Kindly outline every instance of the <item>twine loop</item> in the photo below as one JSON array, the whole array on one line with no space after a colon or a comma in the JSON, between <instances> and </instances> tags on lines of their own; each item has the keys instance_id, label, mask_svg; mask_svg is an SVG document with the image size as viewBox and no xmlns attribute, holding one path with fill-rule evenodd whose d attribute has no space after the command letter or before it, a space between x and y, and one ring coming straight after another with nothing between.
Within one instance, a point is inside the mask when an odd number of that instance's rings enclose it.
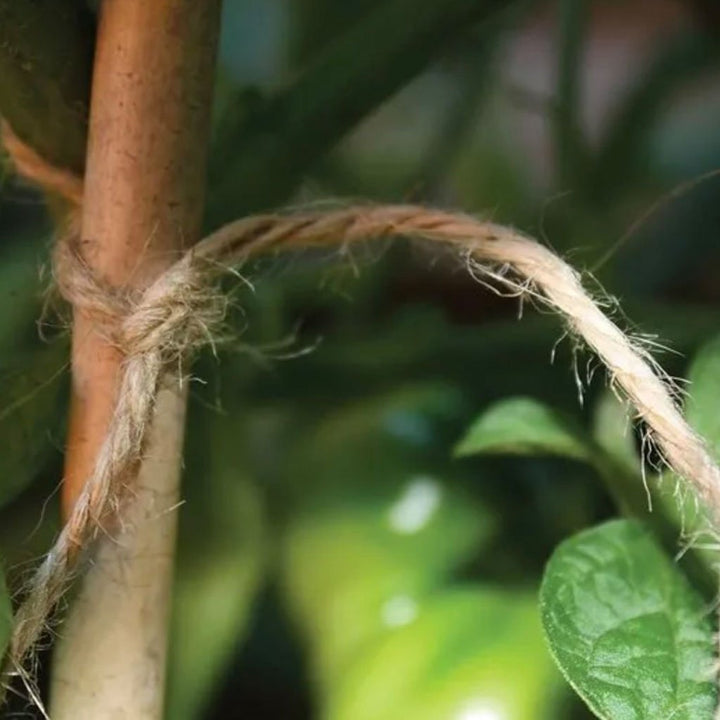
<instances>
[{"instance_id":1,"label":"twine loop","mask_svg":"<svg viewBox=\"0 0 720 720\"><path fill-rule=\"evenodd\" d=\"M212 343L216 332L224 320L228 304L228 297L215 288L207 267L203 268L204 263L190 251L142 293L130 309L120 326L120 345L128 356L159 351L164 362L171 362L188 355L205 345Z\"/></svg>"},{"instance_id":2,"label":"twine loop","mask_svg":"<svg viewBox=\"0 0 720 720\"><path fill-rule=\"evenodd\" d=\"M720 472L702 439L687 424L676 402L673 385L642 344L622 331L584 289L581 276L549 249L513 230L462 214L414 206L379 206L357 205L326 210L251 216L223 226L186 253L143 292L114 288L95 276L82 257L76 226L58 242L55 253L55 277L61 293L78 311L92 315L103 332L126 354L114 414L91 476L87 480L67 522L26 589L24 601L16 613L6 668L19 673L47 625L47 621L75 574L80 549L87 549L99 534L101 517L121 507L122 489L131 482L139 467L159 388L169 364L212 341L229 304L216 282L224 270L267 252L310 247L334 247L397 235L425 239L455 250L474 278L501 294L526 298L549 308L563 318L569 330L597 354L608 370L611 387L631 403L669 467L683 477L705 503L716 528L720 526ZM20 142L6 126L5 145L23 176L57 193L77 208L82 196L82 180L52 166Z\"/></svg>"},{"instance_id":3,"label":"twine loop","mask_svg":"<svg viewBox=\"0 0 720 720\"><path fill-rule=\"evenodd\" d=\"M144 291L131 288L119 288L99 279L80 254L78 235L68 233L57 242L53 256L53 272L56 285L61 295L74 309L91 317L96 330L128 357L149 353L159 353L164 362L169 363L210 342L225 316L228 304L227 297L219 291L215 290L209 263L190 250Z\"/></svg>"}]
</instances>

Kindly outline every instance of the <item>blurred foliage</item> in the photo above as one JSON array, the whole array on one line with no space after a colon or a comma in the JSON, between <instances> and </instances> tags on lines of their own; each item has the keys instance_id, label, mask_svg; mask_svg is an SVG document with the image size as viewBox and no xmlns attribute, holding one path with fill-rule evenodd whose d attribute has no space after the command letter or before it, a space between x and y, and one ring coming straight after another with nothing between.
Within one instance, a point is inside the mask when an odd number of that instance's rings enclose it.
<instances>
[{"instance_id":1,"label":"blurred foliage","mask_svg":"<svg viewBox=\"0 0 720 720\"><path fill-rule=\"evenodd\" d=\"M12 609L9 595L4 580L0 576L0 651L4 652L8 642L10 633L12 617Z\"/></svg>"},{"instance_id":2,"label":"blurred foliage","mask_svg":"<svg viewBox=\"0 0 720 720\"><path fill-rule=\"evenodd\" d=\"M48 454L54 449L53 438L57 439L61 436L59 422L63 409L67 407L67 395L64 391L68 349L66 343L56 343L33 353L18 353L17 360L11 367L5 366L0 369L3 377L0 393L0 430L3 439L4 449L0 462L3 481L0 491L0 506L12 500L24 487L34 479L47 461ZM53 421L47 424L50 417Z\"/></svg>"},{"instance_id":3,"label":"blurred foliage","mask_svg":"<svg viewBox=\"0 0 720 720\"><path fill-rule=\"evenodd\" d=\"M671 565L680 527L700 536L708 529L690 498L678 509L675 478L655 471L626 408L610 394L589 358L565 341L559 322L528 309L519 323L513 306L478 287L451 258L438 258L424 245L396 244L342 255L308 252L260 261L242 270L253 287L236 290L238 340L200 357L193 373L169 670L167 718L218 718L495 720L590 717L562 682L543 640L536 591L551 553L542 593L546 631L564 674L602 718L663 717L679 696L667 695L669 654L651 660L653 691L646 684L647 638L698 639L682 657L685 669L708 656L711 627L699 599L712 594L714 550L698 547ZM597 28L610 8L587 0L500 2L468 0L226 0L208 191L207 226L259 208L349 195L396 201L416 199L482 212L544 238L578 265L593 267L641 334L655 334L677 352L659 356L671 375L691 378L688 419L717 444L718 343L704 344L720 330L716 275L720 180L707 173L720 165L717 36L693 24L695 2L684 3L623 76L591 133L587 116L594 76L586 68L615 52L613 42L598 46ZM35 270L48 256L49 222L38 196L4 174L0 194L0 538L12 590L25 575L27 561L45 550L57 525L55 500L64 422L67 348L63 326L43 325L48 343L34 332L47 280ZM0 2L0 113L52 160L81 168L93 16L81 0ZM615 639L609 655L576 663L576 651L607 630ZM687 688L693 718L709 717L713 689L703 682ZM629 683L620 700L593 663L605 657ZM532 88L534 73L552 76L547 95ZM0 642L9 605L5 591L0 594ZM600 562L589 580L577 555ZM656 511L648 514L644 477ZM705 344L688 372L685 359ZM525 58L519 77L512 57ZM573 604L576 590L588 604Z\"/></svg>"},{"instance_id":4,"label":"blurred foliage","mask_svg":"<svg viewBox=\"0 0 720 720\"><path fill-rule=\"evenodd\" d=\"M588 460L591 456L588 445L571 424L557 413L529 398L509 398L498 403L490 408L475 421L455 450L456 456L461 457L473 454L510 454L539 455L546 454L562 456L580 460Z\"/></svg>"},{"instance_id":5,"label":"blurred foliage","mask_svg":"<svg viewBox=\"0 0 720 720\"><path fill-rule=\"evenodd\" d=\"M476 21L502 5L498 0L444 0L392 0L379 5L337 36L324 50L315 54L309 65L284 91L263 99L253 93L243 93L229 102L226 112L231 116L221 120L219 127L223 130L217 144L222 150L211 155L206 221L213 226L234 218L239 214L264 209L286 201L304 175L327 149L350 130L359 120L418 73L470 23ZM373 52L364 52L368 38L373 38ZM413 23L405 22L410 15Z\"/></svg>"},{"instance_id":6,"label":"blurred foliage","mask_svg":"<svg viewBox=\"0 0 720 720\"><path fill-rule=\"evenodd\" d=\"M56 165L78 171L84 167L84 161L94 38L94 23L91 13L77 0L1 0L0 5L0 111L19 137Z\"/></svg>"},{"instance_id":7,"label":"blurred foliage","mask_svg":"<svg viewBox=\"0 0 720 720\"><path fill-rule=\"evenodd\" d=\"M545 649L538 621L535 594L518 591L510 593L469 585L447 590L419 608L417 620L371 645L341 680L326 716L343 720L390 719L400 717L411 717L426 720L461 717L492 717L542 720L557 717L558 703L556 693L558 678ZM522 676L518 678L517 665L519 657L523 664Z\"/></svg>"},{"instance_id":8,"label":"blurred foliage","mask_svg":"<svg viewBox=\"0 0 720 720\"><path fill-rule=\"evenodd\" d=\"M254 597L261 583L266 562L266 550L269 539L265 531L263 502L257 487L243 471L239 450L247 433L247 423L241 413L220 414L195 403L188 434L185 502L190 512L181 511L181 530L178 548L178 566L171 631L167 717L179 720L201 717L217 687L217 681L244 633Z\"/></svg>"}]
</instances>

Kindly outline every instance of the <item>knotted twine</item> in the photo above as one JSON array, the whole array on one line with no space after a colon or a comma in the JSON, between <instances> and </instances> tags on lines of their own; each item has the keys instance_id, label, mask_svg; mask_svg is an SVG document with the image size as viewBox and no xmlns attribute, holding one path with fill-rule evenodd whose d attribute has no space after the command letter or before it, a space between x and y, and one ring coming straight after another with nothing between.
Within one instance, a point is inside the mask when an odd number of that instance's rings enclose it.
<instances>
[{"instance_id":1,"label":"knotted twine","mask_svg":"<svg viewBox=\"0 0 720 720\"><path fill-rule=\"evenodd\" d=\"M60 293L76 308L92 314L100 326L123 351L125 358L113 416L92 472L58 538L28 584L25 597L16 614L6 662L11 672L22 672L24 662L46 628L47 621L77 572L82 550L90 550L100 531L100 521L112 512L122 514L122 491L131 484L139 468L160 385L177 373L178 362L212 341L225 315L228 303L218 284L227 271L265 253L316 247L348 246L355 243L402 236L432 241L453 248L463 259L474 277L503 294L531 298L562 316L570 332L592 349L606 366L612 387L628 399L670 468L687 482L705 503L716 525L720 525L720 472L702 440L685 421L676 402L674 388L644 347L623 332L583 287L580 274L543 245L509 228L463 214L410 205L357 206L319 211L261 214L240 219L215 231L193 247L143 292L135 293L109 286L94 274L80 254L79 222L70 222L70 231L57 240L54 255L54 273ZM82 199L82 181L67 171L52 167L4 126L4 144L19 174L64 198L78 209Z\"/></svg>"}]
</instances>

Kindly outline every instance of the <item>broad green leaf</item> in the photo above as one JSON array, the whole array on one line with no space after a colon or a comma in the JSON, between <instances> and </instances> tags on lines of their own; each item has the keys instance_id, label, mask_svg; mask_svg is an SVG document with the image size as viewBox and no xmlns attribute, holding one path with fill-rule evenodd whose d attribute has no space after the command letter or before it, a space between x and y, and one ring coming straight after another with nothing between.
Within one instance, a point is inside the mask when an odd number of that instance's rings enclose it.
<instances>
[{"instance_id":1,"label":"broad green leaf","mask_svg":"<svg viewBox=\"0 0 720 720\"><path fill-rule=\"evenodd\" d=\"M492 406L477 418L455 449L455 456L465 456L475 454L514 454L525 455L546 454L562 456L579 460L588 460L590 456L588 446L578 431L558 413L531 398L517 397L501 401Z\"/></svg>"},{"instance_id":2,"label":"broad green leaf","mask_svg":"<svg viewBox=\"0 0 720 720\"><path fill-rule=\"evenodd\" d=\"M385 478L389 489L384 498L363 497L353 492L327 506L310 509L296 517L289 526L284 539L283 568L284 585L294 613L310 642L319 679L328 682L367 639L406 622L421 599L447 579L453 569L470 559L487 540L495 525L485 509L437 478L426 476L409 476L401 483L391 475Z\"/></svg>"},{"instance_id":3,"label":"broad green leaf","mask_svg":"<svg viewBox=\"0 0 720 720\"><path fill-rule=\"evenodd\" d=\"M716 699L713 677L714 647L713 628L708 609L675 565L663 552L643 525L633 521L616 520L580 533L559 545L547 566L540 593L543 622L552 651L566 678L596 714L604 720L656 720L661 717L676 720L711 720Z\"/></svg>"},{"instance_id":4,"label":"broad green leaf","mask_svg":"<svg viewBox=\"0 0 720 720\"><path fill-rule=\"evenodd\" d=\"M453 570L471 559L491 534L495 524L486 509L430 469L433 445L439 454L444 443L438 442L435 418L452 412L457 404L456 393L445 385L408 386L344 405L303 432L286 474L302 493L283 537L283 582L292 612L310 645L314 675L325 684L343 668L356 649L387 626L404 622L405 610L446 579Z\"/></svg>"},{"instance_id":5,"label":"broad green leaf","mask_svg":"<svg viewBox=\"0 0 720 720\"><path fill-rule=\"evenodd\" d=\"M476 420L455 450L457 457L476 453L489 454L555 455L588 463L594 468L621 513L647 522L657 535L669 544L674 543L680 534L680 525L672 486L660 483L654 477L646 483L634 446L632 434L624 408L609 392L600 402L596 411L593 437L587 435L561 414L535 400L521 397L504 400L492 406ZM688 553L686 562L694 562L693 553ZM693 570L694 578L705 572Z\"/></svg>"},{"instance_id":6,"label":"broad green leaf","mask_svg":"<svg viewBox=\"0 0 720 720\"><path fill-rule=\"evenodd\" d=\"M401 627L388 631L364 648L328 695L322 717L328 720L395 720L400 717L421 720L481 718L485 720L550 720L559 717L558 692L561 680L544 645L534 593L508 592L476 586L449 589L419 604L411 621Z\"/></svg>"},{"instance_id":7,"label":"broad green leaf","mask_svg":"<svg viewBox=\"0 0 720 720\"><path fill-rule=\"evenodd\" d=\"M0 655L3 655L10 637L12 622L12 610L10 596L6 587L3 573L0 570Z\"/></svg>"}]
</instances>

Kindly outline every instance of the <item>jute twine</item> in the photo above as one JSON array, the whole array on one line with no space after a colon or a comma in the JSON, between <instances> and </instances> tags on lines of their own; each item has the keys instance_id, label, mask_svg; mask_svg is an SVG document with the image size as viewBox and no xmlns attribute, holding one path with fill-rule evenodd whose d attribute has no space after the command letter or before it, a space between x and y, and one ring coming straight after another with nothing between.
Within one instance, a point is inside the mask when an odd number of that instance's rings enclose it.
<instances>
[{"instance_id":1,"label":"jute twine","mask_svg":"<svg viewBox=\"0 0 720 720\"><path fill-rule=\"evenodd\" d=\"M682 417L671 384L641 344L629 337L609 318L584 288L579 274L549 249L509 228L461 214L410 205L362 206L320 211L263 214L239 219L210 234L182 257L142 293L136 295L107 285L97 278L81 257L77 229L59 238L55 248L54 269L59 290L72 305L92 313L126 355L112 421L94 467L65 526L26 589L25 599L17 611L6 661L7 672L18 673L47 626L48 619L76 573L82 549L91 548L100 531L100 521L110 512L122 512L122 490L131 485L140 463L159 388L168 376L177 372L178 362L212 341L228 305L217 283L226 271L262 254L311 247L345 246L374 239L402 236L433 241L455 249L463 258L475 278L505 294L529 297L561 315L571 332L593 350L608 369L612 386L630 401L670 468L690 484L705 503L716 523L720 524L720 472L703 442ZM70 173L52 167L5 128L4 143L19 174L78 206L82 198L82 181Z\"/></svg>"}]
</instances>

